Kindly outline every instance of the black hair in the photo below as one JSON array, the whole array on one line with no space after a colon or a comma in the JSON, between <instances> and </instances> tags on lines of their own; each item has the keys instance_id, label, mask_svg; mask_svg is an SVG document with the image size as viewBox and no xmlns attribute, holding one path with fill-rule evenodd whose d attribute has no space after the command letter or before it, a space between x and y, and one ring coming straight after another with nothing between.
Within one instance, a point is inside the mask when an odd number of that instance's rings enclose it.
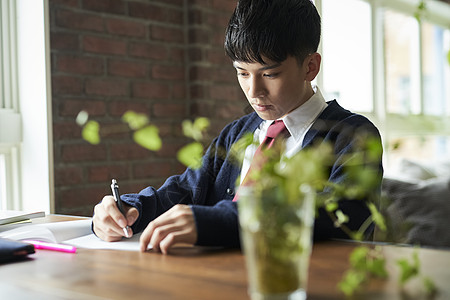
<instances>
[{"instance_id":1,"label":"black hair","mask_svg":"<svg viewBox=\"0 0 450 300\"><path fill-rule=\"evenodd\" d=\"M262 64L266 64L263 57L275 62L282 62L289 56L294 56L300 64L308 54L316 52L320 41L321 29L320 17L313 3L309 0L239 0L236 8L230 19L225 36L225 52L234 61L249 63L257 62Z\"/></svg>"}]
</instances>

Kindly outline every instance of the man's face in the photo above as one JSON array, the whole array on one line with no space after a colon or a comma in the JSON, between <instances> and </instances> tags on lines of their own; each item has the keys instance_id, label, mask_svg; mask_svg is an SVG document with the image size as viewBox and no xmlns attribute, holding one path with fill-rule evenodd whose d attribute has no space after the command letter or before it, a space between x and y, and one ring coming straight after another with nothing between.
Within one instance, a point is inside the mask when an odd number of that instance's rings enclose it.
<instances>
[{"instance_id":1,"label":"man's face","mask_svg":"<svg viewBox=\"0 0 450 300\"><path fill-rule=\"evenodd\" d=\"M312 96L313 92L310 82L307 80L308 66L308 58L300 65L295 57L289 56L285 61L278 63L266 60L267 64L234 62L233 64L236 69L239 83L249 102L252 107L261 118L265 120L273 120L281 118L295 109L304 103Z\"/></svg>"}]
</instances>

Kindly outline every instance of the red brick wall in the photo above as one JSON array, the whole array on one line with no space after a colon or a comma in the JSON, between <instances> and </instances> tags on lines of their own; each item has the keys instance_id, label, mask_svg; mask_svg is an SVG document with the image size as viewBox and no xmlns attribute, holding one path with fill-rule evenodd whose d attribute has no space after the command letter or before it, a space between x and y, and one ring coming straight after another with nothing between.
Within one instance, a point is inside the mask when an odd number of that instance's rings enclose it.
<instances>
[{"instance_id":1,"label":"red brick wall","mask_svg":"<svg viewBox=\"0 0 450 300\"><path fill-rule=\"evenodd\" d=\"M246 101L238 86L234 71L223 50L223 35L229 17L235 6L236 0L50 0L50 30L55 174L55 213L86 215L91 215L93 207L104 195L109 193L110 178L118 178L122 193L136 192L149 185L157 187L170 175L182 172L183 168L175 159L176 151L187 141L181 134L180 125L183 119L207 116L212 120L211 135L216 135L225 124L243 114ZM129 109L148 115L152 123L159 127L164 146L159 152L151 152L133 143L130 133L120 119L122 114ZM75 118L80 110L86 110L102 127L102 139L100 145L91 145L81 138L81 128L76 125Z\"/></svg>"}]
</instances>

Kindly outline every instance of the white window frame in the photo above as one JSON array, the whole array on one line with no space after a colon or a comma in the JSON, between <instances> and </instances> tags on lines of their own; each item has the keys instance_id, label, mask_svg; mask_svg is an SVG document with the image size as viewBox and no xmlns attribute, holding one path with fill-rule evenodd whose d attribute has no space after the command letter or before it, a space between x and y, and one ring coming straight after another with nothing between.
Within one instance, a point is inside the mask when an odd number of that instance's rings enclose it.
<instances>
[{"instance_id":1,"label":"white window frame","mask_svg":"<svg viewBox=\"0 0 450 300\"><path fill-rule=\"evenodd\" d=\"M35 210L41 210L50 213L54 213L54 189L51 99L50 72L48 0L1 0L2 33L2 49L7 49L2 52L1 67L2 89L0 95L0 152L5 158L5 179L3 183L6 187L2 199L2 209Z\"/></svg>"},{"instance_id":2,"label":"white window frame","mask_svg":"<svg viewBox=\"0 0 450 300\"><path fill-rule=\"evenodd\" d=\"M386 93L384 71L384 58L383 19L382 15L385 7L413 17L421 0L359 0L366 2L371 6L372 18L372 55L373 101L373 113L368 113L364 112L379 128L385 141L391 135L395 136L412 134L415 135L450 135L450 127L446 116L429 116L421 114L402 115L398 114L387 113L386 108ZM450 28L450 5L434 0L426 1L427 9L424 20L444 28ZM422 108L424 104L423 93L423 80L420 78L414 78L419 84L417 89L420 96L420 101ZM321 15L322 10L322 0L315 0L316 7ZM319 86L323 86L323 72L320 72L317 79ZM419 29L418 49L422 52L421 33L420 26ZM415 67L421 72L422 60L421 54ZM322 53L322 42L319 47L319 52ZM328 68L326 65L322 65L322 69Z\"/></svg>"}]
</instances>

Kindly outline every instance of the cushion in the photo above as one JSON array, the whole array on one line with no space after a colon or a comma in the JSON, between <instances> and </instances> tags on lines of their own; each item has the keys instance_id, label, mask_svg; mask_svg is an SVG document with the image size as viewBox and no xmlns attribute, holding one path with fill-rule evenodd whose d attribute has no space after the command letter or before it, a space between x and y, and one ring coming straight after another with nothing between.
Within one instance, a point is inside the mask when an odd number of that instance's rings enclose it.
<instances>
[{"instance_id":1,"label":"cushion","mask_svg":"<svg viewBox=\"0 0 450 300\"><path fill-rule=\"evenodd\" d=\"M388 227L388 231L383 235L378 230L375 239L390 242L398 242L412 244L417 244L422 246L443 247L450 247L450 177L439 177L421 181L417 183L409 182L396 179L384 178L382 186L383 194L383 200L380 208L386 219Z\"/></svg>"}]
</instances>

